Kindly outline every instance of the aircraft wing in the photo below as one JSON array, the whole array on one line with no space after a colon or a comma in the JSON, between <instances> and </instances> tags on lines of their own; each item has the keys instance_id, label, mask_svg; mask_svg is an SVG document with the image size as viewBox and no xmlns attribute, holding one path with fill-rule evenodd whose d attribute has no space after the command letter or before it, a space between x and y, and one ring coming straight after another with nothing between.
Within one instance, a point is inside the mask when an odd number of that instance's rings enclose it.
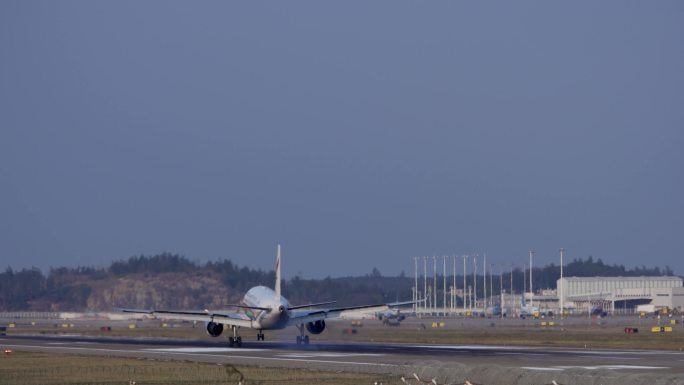
<instances>
[{"instance_id":1,"label":"aircraft wing","mask_svg":"<svg viewBox=\"0 0 684 385\"><path fill-rule=\"evenodd\" d=\"M297 325L326 319L339 317L342 312L350 310L368 309L385 307L399 306L416 303L416 301L408 301L402 302L367 305L344 307L325 309L320 309L308 311L294 311L288 321L288 325Z\"/></svg>"},{"instance_id":2,"label":"aircraft wing","mask_svg":"<svg viewBox=\"0 0 684 385\"><path fill-rule=\"evenodd\" d=\"M161 318L195 321L206 322L212 322L243 327L252 327L252 320L242 313L226 312L198 311L179 311L157 310L122 309L121 309L121 311L125 313L144 314Z\"/></svg>"}]
</instances>

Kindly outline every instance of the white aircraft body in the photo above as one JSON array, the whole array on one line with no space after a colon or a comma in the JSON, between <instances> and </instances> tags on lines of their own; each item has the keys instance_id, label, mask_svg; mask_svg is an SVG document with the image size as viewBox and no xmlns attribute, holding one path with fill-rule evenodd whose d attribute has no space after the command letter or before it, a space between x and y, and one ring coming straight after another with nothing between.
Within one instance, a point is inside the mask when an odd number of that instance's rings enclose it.
<instances>
[{"instance_id":1,"label":"white aircraft body","mask_svg":"<svg viewBox=\"0 0 684 385\"><path fill-rule=\"evenodd\" d=\"M527 306L524 297L525 296L521 297L521 306L520 315L528 316L532 316L536 313L539 313L539 307L533 306L531 305Z\"/></svg>"},{"instance_id":2,"label":"white aircraft body","mask_svg":"<svg viewBox=\"0 0 684 385\"><path fill-rule=\"evenodd\" d=\"M405 315L400 312L399 308L388 308L387 310L379 312L375 314L378 320L382 321L383 325L392 326L399 326L401 322L406 318Z\"/></svg>"},{"instance_id":3,"label":"white aircraft body","mask_svg":"<svg viewBox=\"0 0 684 385\"><path fill-rule=\"evenodd\" d=\"M280 269L281 255L281 249L279 244L277 248L275 290L264 286L257 286L250 289L245 295L241 303L231 306L243 310L238 312L220 311L183 311L122 309L122 312L153 315L164 318L206 322L207 333L213 337L221 336L225 324L231 328L233 336L229 337L229 346L242 347L242 339L238 334L239 328L244 327L258 330L257 340L264 340L263 330L270 330L283 329L289 326L296 326L300 332L296 340L297 344L309 344L309 336L305 334L305 330L312 334L321 334L325 328L325 319L340 317L340 313L347 310L370 308L381 306L396 306L412 304L412 301L388 304L379 304L325 309L321 308L315 309L310 308L335 303L333 302L313 303L304 305L292 306L286 298L281 295L281 273Z\"/></svg>"}]
</instances>

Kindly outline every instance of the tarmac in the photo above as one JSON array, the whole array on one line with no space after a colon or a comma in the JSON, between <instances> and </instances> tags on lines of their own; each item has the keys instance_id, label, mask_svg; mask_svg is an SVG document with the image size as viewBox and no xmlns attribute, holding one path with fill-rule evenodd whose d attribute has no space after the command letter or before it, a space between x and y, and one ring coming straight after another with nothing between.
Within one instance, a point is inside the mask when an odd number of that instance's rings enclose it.
<instances>
[{"instance_id":1,"label":"tarmac","mask_svg":"<svg viewBox=\"0 0 684 385\"><path fill-rule=\"evenodd\" d=\"M161 360L173 360L283 368L298 368L318 370L373 373L412 377L414 372L422 378L435 379L439 383L463 383L467 380L474 383L490 385L505 384L549 384L555 381L560 384L684 384L684 352L660 351L486 346L476 345L428 345L387 343L317 342L305 346L283 341L244 341L242 348L229 348L224 341L138 338L34 335L9 335L0 338L0 347L23 351L36 351L53 353L143 358Z\"/></svg>"}]
</instances>

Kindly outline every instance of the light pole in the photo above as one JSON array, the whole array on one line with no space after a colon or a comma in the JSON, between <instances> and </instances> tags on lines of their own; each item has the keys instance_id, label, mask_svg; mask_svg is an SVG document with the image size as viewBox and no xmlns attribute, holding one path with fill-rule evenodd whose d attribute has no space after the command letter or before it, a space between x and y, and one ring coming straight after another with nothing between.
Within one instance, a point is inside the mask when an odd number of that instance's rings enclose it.
<instances>
[{"instance_id":1,"label":"light pole","mask_svg":"<svg viewBox=\"0 0 684 385\"><path fill-rule=\"evenodd\" d=\"M533 282L532 278L533 260L533 255L536 253L532 250L529 250L529 270L530 268L529 277L529 288L531 293L533 293Z\"/></svg>"},{"instance_id":2,"label":"light pole","mask_svg":"<svg viewBox=\"0 0 684 385\"><path fill-rule=\"evenodd\" d=\"M424 255L424 289L423 302L424 300L423 306L424 304L423 309L425 312L427 309L427 261L428 257Z\"/></svg>"},{"instance_id":3,"label":"light pole","mask_svg":"<svg viewBox=\"0 0 684 385\"><path fill-rule=\"evenodd\" d=\"M447 256L443 254L443 308L446 313L447 303L447 299L446 301L447 295L446 276L447 276L446 269Z\"/></svg>"},{"instance_id":4,"label":"light pole","mask_svg":"<svg viewBox=\"0 0 684 385\"><path fill-rule=\"evenodd\" d=\"M476 261L478 255L474 253L473 258L474 269L473 272L473 301L472 308L476 310L477 302L477 296L476 292L477 284L477 280L476 276L477 270L477 265Z\"/></svg>"},{"instance_id":5,"label":"light pole","mask_svg":"<svg viewBox=\"0 0 684 385\"><path fill-rule=\"evenodd\" d=\"M513 295L513 269L514 265L512 264L510 264L510 295Z\"/></svg>"},{"instance_id":6,"label":"light pole","mask_svg":"<svg viewBox=\"0 0 684 385\"><path fill-rule=\"evenodd\" d=\"M562 322L563 316L564 299L563 296L563 260L564 248L560 248L559 250L560 254L560 286L559 290L560 308L560 318Z\"/></svg>"},{"instance_id":7,"label":"light pole","mask_svg":"<svg viewBox=\"0 0 684 385\"><path fill-rule=\"evenodd\" d=\"M491 295L490 302L491 305L493 309L493 306L492 299L494 295L493 290L493 277L494 265L492 262L490 265L490 297Z\"/></svg>"},{"instance_id":8,"label":"light pole","mask_svg":"<svg viewBox=\"0 0 684 385\"><path fill-rule=\"evenodd\" d=\"M523 264L523 270L522 268L523 274L523 285L524 283L523 297L523 299L526 292L527 294L527 280L526 276L527 272L527 268L526 264Z\"/></svg>"},{"instance_id":9,"label":"light pole","mask_svg":"<svg viewBox=\"0 0 684 385\"><path fill-rule=\"evenodd\" d=\"M486 313L487 306L488 304L487 289L487 277L486 270L487 272L486 266L487 268L486 257L486 253L483 253L483 260L484 258L483 265L483 280L484 300L484 304L483 309Z\"/></svg>"},{"instance_id":10,"label":"light pole","mask_svg":"<svg viewBox=\"0 0 684 385\"><path fill-rule=\"evenodd\" d=\"M466 308L466 289L467 291L466 284L466 275L467 277L466 268L466 260L468 256L467 255L463 255L463 269L464 267L463 274L463 309L465 312Z\"/></svg>"},{"instance_id":11,"label":"light pole","mask_svg":"<svg viewBox=\"0 0 684 385\"><path fill-rule=\"evenodd\" d=\"M433 256L433 307L433 311L436 309L437 305L437 283L436 279L437 263L437 257Z\"/></svg>"},{"instance_id":12,"label":"light pole","mask_svg":"<svg viewBox=\"0 0 684 385\"><path fill-rule=\"evenodd\" d=\"M453 277L452 298L452 309L455 310L456 306L456 262L457 256L453 255Z\"/></svg>"},{"instance_id":13,"label":"light pole","mask_svg":"<svg viewBox=\"0 0 684 385\"><path fill-rule=\"evenodd\" d=\"M450 310L453 311L454 307L454 290L455 290L454 286L450 286L449 296L450 298L450 302L449 307L450 305Z\"/></svg>"},{"instance_id":14,"label":"light pole","mask_svg":"<svg viewBox=\"0 0 684 385\"><path fill-rule=\"evenodd\" d=\"M503 288L503 264L499 264L500 270L500 300L501 316L502 320L504 316L504 307L505 303L503 293L504 295Z\"/></svg>"},{"instance_id":15,"label":"light pole","mask_svg":"<svg viewBox=\"0 0 684 385\"><path fill-rule=\"evenodd\" d=\"M413 297L414 305L413 303L414 312L417 313L418 307L418 258L420 257L413 257L414 261L414 277L415 279L414 284Z\"/></svg>"}]
</instances>

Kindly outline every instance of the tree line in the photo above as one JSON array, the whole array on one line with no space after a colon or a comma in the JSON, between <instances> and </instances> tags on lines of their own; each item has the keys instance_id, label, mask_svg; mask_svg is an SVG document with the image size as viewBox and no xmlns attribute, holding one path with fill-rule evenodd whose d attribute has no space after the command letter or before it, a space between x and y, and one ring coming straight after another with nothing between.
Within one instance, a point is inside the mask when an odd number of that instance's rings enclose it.
<instances>
[{"instance_id":1,"label":"tree line","mask_svg":"<svg viewBox=\"0 0 684 385\"><path fill-rule=\"evenodd\" d=\"M146 277L169 275L169 279L178 279L178 275L192 279L193 275L205 275L215 277L232 293L242 293L256 285L272 286L275 279L275 272L239 266L226 259L202 263L194 262L181 255L169 253L147 256L141 255L114 262L107 268L83 267L67 267L51 268L46 275L36 268L15 271L10 267L0 274L0 311L28 310L51 311L56 309L79 311L112 309L87 309L88 298L94 291L121 277L127 277L144 281ZM371 273L363 276L314 279L305 279L298 276L283 281L283 294L294 304L334 300L341 300L337 305L348 305L411 300L414 277L407 277L403 272L398 276L383 276L375 267ZM629 269L622 265L608 265L589 256L587 259L576 259L564 266L564 276L651 276L674 275L670 267L660 268L635 267ZM504 292L510 291L510 280L512 275L514 292L522 292L528 283L525 277L529 272L516 269L491 274L491 285L495 293L499 292L502 279ZM535 291L548 288L554 290L561 270L558 265L551 264L533 269ZM443 275L437 275L438 299L442 297ZM483 295L483 276L478 275L478 297ZM457 289L462 287L463 275L456 275ZM466 285L473 286L473 276L468 274ZM447 288L453 280L453 276L447 276ZM419 278L419 290L423 285L423 277ZM432 276L428 276L428 286L432 281Z\"/></svg>"}]
</instances>

